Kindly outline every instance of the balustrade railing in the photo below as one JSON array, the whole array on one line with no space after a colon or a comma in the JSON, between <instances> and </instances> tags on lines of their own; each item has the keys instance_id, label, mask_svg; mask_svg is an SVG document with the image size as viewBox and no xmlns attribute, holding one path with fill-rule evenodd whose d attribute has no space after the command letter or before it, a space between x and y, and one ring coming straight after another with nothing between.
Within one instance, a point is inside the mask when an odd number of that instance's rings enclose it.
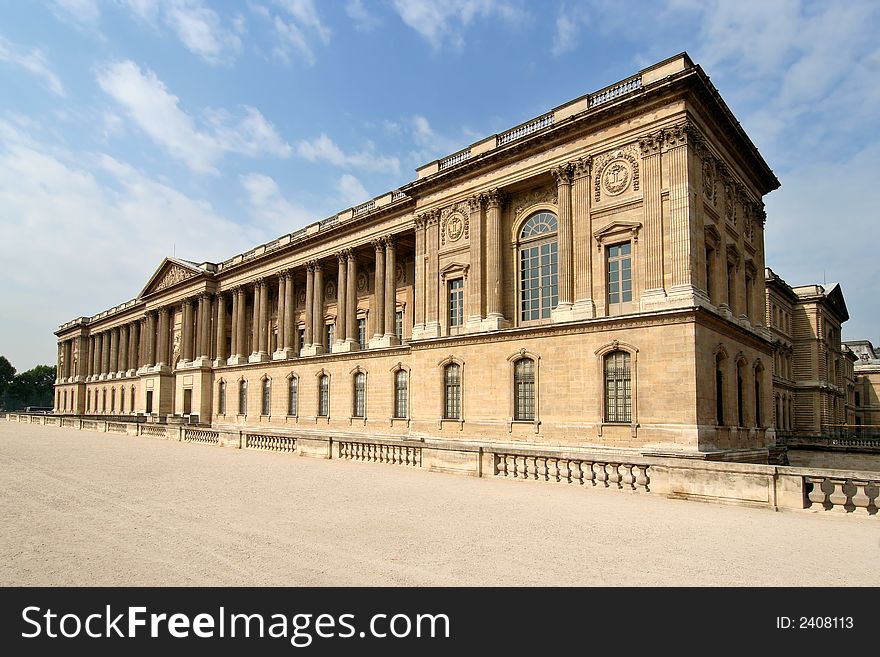
<instances>
[{"instance_id":1,"label":"balustrade railing","mask_svg":"<svg viewBox=\"0 0 880 657\"><path fill-rule=\"evenodd\" d=\"M216 445L219 444L219 432L215 430L185 428L184 432L183 441L186 442L206 444Z\"/></svg>"},{"instance_id":2,"label":"balustrade railing","mask_svg":"<svg viewBox=\"0 0 880 657\"><path fill-rule=\"evenodd\" d=\"M338 458L349 460L421 467L422 461L422 451L420 447L400 445L373 443L365 443L353 441L339 441L337 444L338 448L337 452Z\"/></svg>"},{"instance_id":3,"label":"balustrade railing","mask_svg":"<svg viewBox=\"0 0 880 657\"><path fill-rule=\"evenodd\" d=\"M107 431L109 432L126 434L128 431L128 425L124 423L118 422L107 422Z\"/></svg>"},{"instance_id":4,"label":"balustrade railing","mask_svg":"<svg viewBox=\"0 0 880 657\"><path fill-rule=\"evenodd\" d=\"M147 424L141 426L141 435L153 436L154 437L166 438L166 427L161 425L153 425Z\"/></svg>"},{"instance_id":5,"label":"balustrade railing","mask_svg":"<svg viewBox=\"0 0 880 657\"><path fill-rule=\"evenodd\" d=\"M589 107L591 108L611 101L641 88L642 84L641 76L637 75L623 81L616 83L597 92L589 95Z\"/></svg>"},{"instance_id":6,"label":"balustrade railing","mask_svg":"<svg viewBox=\"0 0 880 657\"><path fill-rule=\"evenodd\" d=\"M98 422L93 420L81 420L81 429L90 430L98 430Z\"/></svg>"},{"instance_id":7,"label":"balustrade railing","mask_svg":"<svg viewBox=\"0 0 880 657\"><path fill-rule=\"evenodd\" d=\"M505 453L494 453L493 475L518 479L559 482L596 487L650 492L649 466L647 465L560 458L540 455L535 456Z\"/></svg>"},{"instance_id":8,"label":"balustrade railing","mask_svg":"<svg viewBox=\"0 0 880 657\"><path fill-rule=\"evenodd\" d=\"M850 478L818 475L804 477L805 508L817 510L821 509L863 515L876 515L880 506L880 475L875 479Z\"/></svg>"},{"instance_id":9,"label":"balustrade railing","mask_svg":"<svg viewBox=\"0 0 880 657\"><path fill-rule=\"evenodd\" d=\"M295 453L296 449L296 439L291 436L279 436L263 434L244 434L244 444L245 448L258 450L288 453Z\"/></svg>"},{"instance_id":10,"label":"balustrade railing","mask_svg":"<svg viewBox=\"0 0 880 657\"><path fill-rule=\"evenodd\" d=\"M519 139L542 129L554 125L554 112L550 112L497 135L497 147Z\"/></svg>"},{"instance_id":11,"label":"balustrade railing","mask_svg":"<svg viewBox=\"0 0 880 657\"><path fill-rule=\"evenodd\" d=\"M357 206L353 210L353 215L358 216L369 212L375 209L375 201L371 200Z\"/></svg>"},{"instance_id":12,"label":"balustrade railing","mask_svg":"<svg viewBox=\"0 0 880 657\"><path fill-rule=\"evenodd\" d=\"M469 147L444 158L439 161L439 170L443 170L449 168L467 160L470 157L471 153L470 147Z\"/></svg>"}]
</instances>

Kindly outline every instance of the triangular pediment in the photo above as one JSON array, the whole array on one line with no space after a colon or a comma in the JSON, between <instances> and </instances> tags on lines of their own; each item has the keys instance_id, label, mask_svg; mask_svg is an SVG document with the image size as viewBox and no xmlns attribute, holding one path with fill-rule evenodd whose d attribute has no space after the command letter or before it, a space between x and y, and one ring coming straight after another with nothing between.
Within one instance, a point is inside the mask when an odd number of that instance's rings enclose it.
<instances>
[{"instance_id":1,"label":"triangular pediment","mask_svg":"<svg viewBox=\"0 0 880 657\"><path fill-rule=\"evenodd\" d=\"M166 257L159 266L154 273L139 296L141 298L173 286L183 281L198 276L205 272L196 265L187 261Z\"/></svg>"}]
</instances>

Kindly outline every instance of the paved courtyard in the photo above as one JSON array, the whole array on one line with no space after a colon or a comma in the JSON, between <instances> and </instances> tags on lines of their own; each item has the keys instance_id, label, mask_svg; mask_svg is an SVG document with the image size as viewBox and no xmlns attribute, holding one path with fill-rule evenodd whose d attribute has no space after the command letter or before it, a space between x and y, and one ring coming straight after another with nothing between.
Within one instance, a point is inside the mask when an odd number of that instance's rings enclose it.
<instances>
[{"instance_id":1,"label":"paved courtyard","mask_svg":"<svg viewBox=\"0 0 880 657\"><path fill-rule=\"evenodd\" d=\"M402 586L463 585L718 585L722 586L801 585L880 586L880 519L731 507L547 483L480 479L422 472L404 467L307 458L0 421L0 585L279 585L398 585Z\"/></svg>"}]
</instances>

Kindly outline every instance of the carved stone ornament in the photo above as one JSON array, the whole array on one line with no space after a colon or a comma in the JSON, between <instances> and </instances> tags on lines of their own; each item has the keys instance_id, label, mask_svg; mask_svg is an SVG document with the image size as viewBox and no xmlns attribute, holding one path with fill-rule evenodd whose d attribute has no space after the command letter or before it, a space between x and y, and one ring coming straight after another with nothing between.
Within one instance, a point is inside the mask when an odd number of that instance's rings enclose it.
<instances>
[{"instance_id":1,"label":"carved stone ornament","mask_svg":"<svg viewBox=\"0 0 880 657\"><path fill-rule=\"evenodd\" d=\"M325 289L325 299L329 301L330 300L334 300L336 297L336 287L335 282L331 281L326 284Z\"/></svg>"},{"instance_id":2,"label":"carved stone ornament","mask_svg":"<svg viewBox=\"0 0 880 657\"><path fill-rule=\"evenodd\" d=\"M395 265L395 279L397 283L405 283L405 271L401 264L397 263Z\"/></svg>"},{"instance_id":3,"label":"carved stone ornament","mask_svg":"<svg viewBox=\"0 0 880 657\"><path fill-rule=\"evenodd\" d=\"M558 187L555 185L546 185L546 186L535 188L528 191L515 194L511 200L515 215L518 218L524 210L538 203L546 203L556 205L558 201Z\"/></svg>"},{"instance_id":4,"label":"carved stone ornament","mask_svg":"<svg viewBox=\"0 0 880 657\"><path fill-rule=\"evenodd\" d=\"M368 283L368 277L366 273L362 271L360 271L357 276L357 288L358 292L364 293L367 291Z\"/></svg>"},{"instance_id":5,"label":"carved stone ornament","mask_svg":"<svg viewBox=\"0 0 880 657\"><path fill-rule=\"evenodd\" d=\"M182 281L195 276L195 274L178 265L172 265L154 287L154 291L162 290Z\"/></svg>"},{"instance_id":6,"label":"carved stone ornament","mask_svg":"<svg viewBox=\"0 0 880 657\"><path fill-rule=\"evenodd\" d=\"M714 205L715 201L716 186L715 163L714 158L708 157L703 161L703 194L705 199Z\"/></svg>"},{"instance_id":7,"label":"carved stone ornament","mask_svg":"<svg viewBox=\"0 0 880 657\"><path fill-rule=\"evenodd\" d=\"M622 158L611 160L604 168L601 175L603 189L608 195L615 196L620 194L629 187L631 176L631 171L628 162Z\"/></svg>"},{"instance_id":8,"label":"carved stone ornament","mask_svg":"<svg viewBox=\"0 0 880 657\"><path fill-rule=\"evenodd\" d=\"M450 242L454 242L458 240L463 236L464 232L465 219L460 214L456 213L449 216L446 221L446 236Z\"/></svg>"},{"instance_id":9,"label":"carved stone ornament","mask_svg":"<svg viewBox=\"0 0 880 657\"><path fill-rule=\"evenodd\" d=\"M304 307L306 302L306 292L305 290L301 290L298 295L298 306L300 307Z\"/></svg>"},{"instance_id":10,"label":"carved stone ornament","mask_svg":"<svg viewBox=\"0 0 880 657\"><path fill-rule=\"evenodd\" d=\"M603 190L607 196L614 196L621 194L628 189L639 191L639 165L635 155L639 145L631 144L622 149L611 151L600 156L593 162L596 173L594 180L595 201L600 202Z\"/></svg>"}]
</instances>

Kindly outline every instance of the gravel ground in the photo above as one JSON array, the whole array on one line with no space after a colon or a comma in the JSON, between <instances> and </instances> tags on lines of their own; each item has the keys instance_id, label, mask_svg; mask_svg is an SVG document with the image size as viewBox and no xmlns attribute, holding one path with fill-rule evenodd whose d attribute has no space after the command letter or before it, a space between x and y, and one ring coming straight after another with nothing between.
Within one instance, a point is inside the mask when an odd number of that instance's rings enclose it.
<instances>
[{"instance_id":1,"label":"gravel ground","mask_svg":"<svg viewBox=\"0 0 880 657\"><path fill-rule=\"evenodd\" d=\"M315 459L0 421L0 585L271 586L331 585L454 586L467 585L694 586L880 586L880 518L858 518L806 512L782 512L717 505L547 483L481 479L423 472L398 466Z\"/></svg>"}]
</instances>

